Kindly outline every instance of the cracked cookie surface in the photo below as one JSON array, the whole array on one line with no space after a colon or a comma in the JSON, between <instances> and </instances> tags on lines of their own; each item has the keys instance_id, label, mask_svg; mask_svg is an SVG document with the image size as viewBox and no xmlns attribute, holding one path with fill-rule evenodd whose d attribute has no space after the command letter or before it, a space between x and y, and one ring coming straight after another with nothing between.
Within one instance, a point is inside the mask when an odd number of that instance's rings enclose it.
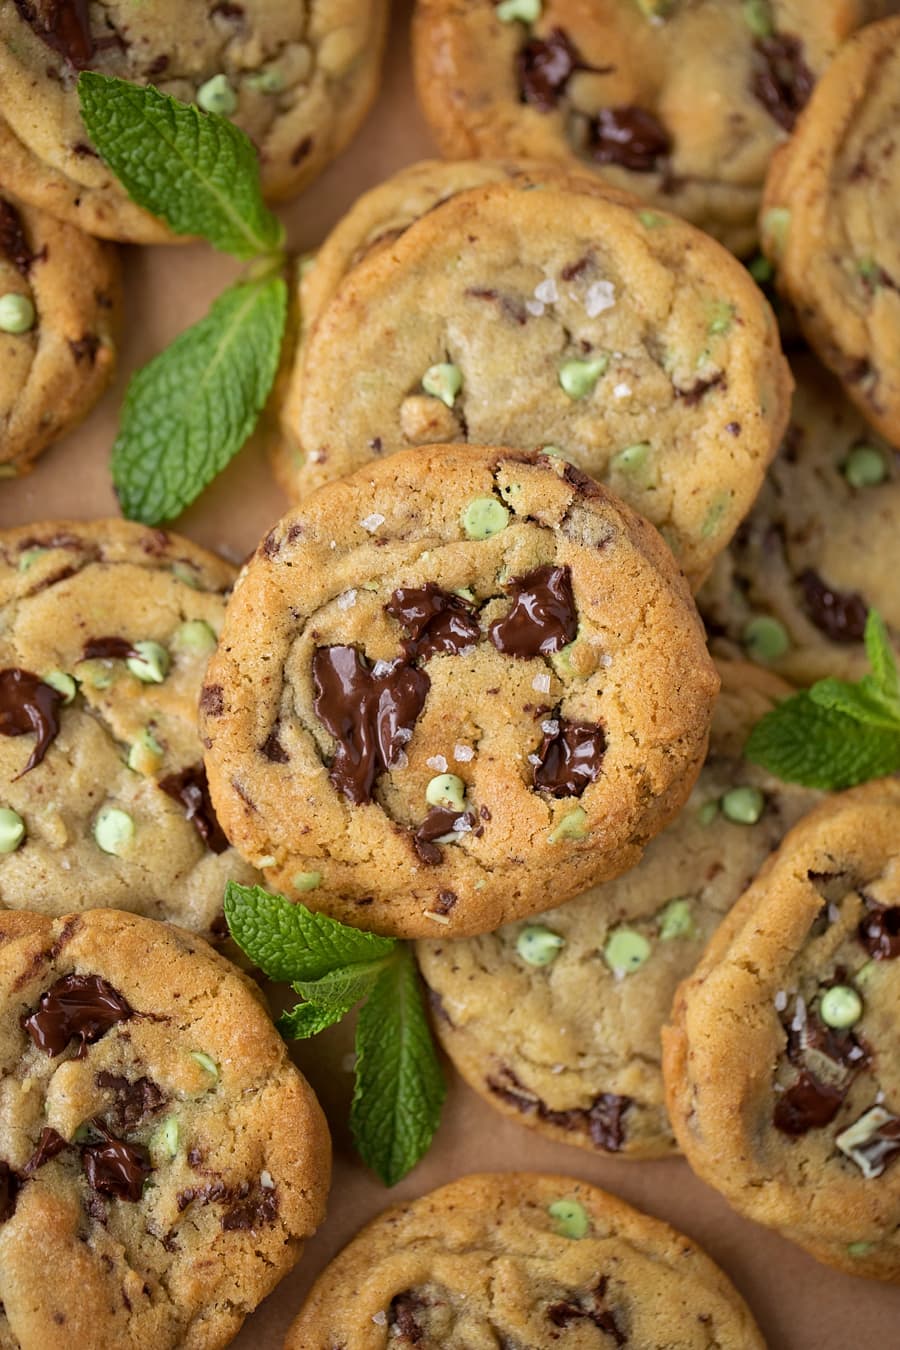
<instances>
[{"instance_id":1,"label":"cracked cookie surface","mask_svg":"<svg viewBox=\"0 0 900 1350\"><path fill-rule=\"evenodd\" d=\"M420 941L416 956L432 997L434 1026L445 1049L465 1079L497 1109L553 1138L592 1150L636 1158L662 1156L676 1148L664 1106L660 1036L678 983L694 969L709 936L790 827L819 795L778 781L740 759L749 729L789 687L747 663L722 662L719 667L723 686L713 717L710 752L687 806L669 827L651 842L638 866L618 880L594 888L560 908L480 937L451 943Z\"/></svg>"},{"instance_id":2,"label":"cracked cookie surface","mask_svg":"<svg viewBox=\"0 0 900 1350\"><path fill-rule=\"evenodd\" d=\"M756 220L768 159L789 133L814 84L844 40L863 22L892 11L890 0L775 0L749 4L736 0L541 0L522 4L484 0L419 0L414 27L414 49L419 97L443 153L455 159L474 155L525 154L592 167L607 180L694 222L739 254L751 253L756 239Z\"/></svg>"},{"instance_id":3,"label":"cracked cookie surface","mask_svg":"<svg viewBox=\"0 0 900 1350\"><path fill-rule=\"evenodd\" d=\"M900 16L869 26L847 44L816 90L789 143L774 158L768 176L761 220L762 245L776 267L776 283L790 301L809 341L869 422L894 445L900 444L900 220L900 152L897 139L900 110Z\"/></svg>"},{"instance_id":4,"label":"cracked cookie surface","mask_svg":"<svg viewBox=\"0 0 900 1350\"><path fill-rule=\"evenodd\" d=\"M0 476L24 471L40 452L85 416L111 380L115 364L120 315L120 272L115 251L0 189Z\"/></svg>"},{"instance_id":5,"label":"cracked cookie surface","mask_svg":"<svg viewBox=\"0 0 900 1350\"><path fill-rule=\"evenodd\" d=\"M465 441L538 449L550 445L614 490L662 530L693 585L698 584L751 505L786 424L791 384L771 311L746 271L713 241L673 216L647 212L620 193L588 192L571 178L564 183L500 183L459 193L411 224L393 244L373 252L350 271L307 332L292 378L288 432L299 460L293 487L296 495L413 443Z\"/></svg>"},{"instance_id":6,"label":"cracked cookie surface","mask_svg":"<svg viewBox=\"0 0 900 1350\"><path fill-rule=\"evenodd\" d=\"M694 1170L744 1215L773 1227L824 1261L855 1274L900 1282L900 1069L896 1054L900 1004L900 780L878 781L828 799L795 827L714 936L695 972L680 988L664 1038L664 1065L670 1114L680 1144Z\"/></svg>"},{"instance_id":7,"label":"cracked cookie surface","mask_svg":"<svg viewBox=\"0 0 900 1350\"><path fill-rule=\"evenodd\" d=\"M0 1341L5 1350L61 1350L90 1345L93 1350L215 1350L231 1341L246 1317L299 1258L304 1242L322 1220L330 1170L330 1144L325 1120L310 1087L290 1061L254 984L199 939L167 926L120 912L96 910L54 919L23 912L0 914Z\"/></svg>"},{"instance_id":8,"label":"cracked cookie surface","mask_svg":"<svg viewBox=\"0 0 900 1350\"><path fill-rule=\"evenodd\" d=\"M645 1350L676 1344L686 1350L763 1350L763 1342L745 1304L724 1275L696 1245L666 1225L587 1183L560 1176L511 1173L464 1177L407 1204L388 1210L364 1228L322 1273L287 1336L284 1350L368 1350L397 1345L417 1345L423 1350L464 1350L502 1345L509 1350L553 1350L563 1344L577 1350L606 1345Z\"/></svg>"},{"instance_id":9,"label":"cracked cookie surface","mask_svg":"<svg viewBox=\"0 0 900 1350\"><path fill-rule=\"evenodd\" d=\"M289 197L310 182L353 136L375 95L387 24L388 0L303 0L287 5L275 0L241 0L240 4L203 0L78 0L59 0L43 6L11 1L0 8L0 182L14 187L28 201L99 236L137 243L171 242L174 237L163 224L134 204L92 149L79 112L76 83L79 70L90 69L138 83L150 83L178 99L230 115L259 149L263 191L271 201Z\"/></svg>"},{"instance_id":10,"label":"cracked cookie surface","mask_svg":"<svg viewBox=\"0 0 900 1350\"><path fill-rule=\"evenodd\" d=\"M0 533L0 775L4 784L0 810L0 909L30 909L54 915L106 905L176 922L195 931L211 933L221 921L223 889L228 878L252 883L256 874L227 844L209 802L196 723L199 692L235 573L230 565L177 535L117 521L43 523Z\"/></svg>"},{"instance_id":11,"label":"cracked cookie surface","mask_svg":"<svg viewBox=\"0 0 900 1350\"><path fill-rule=\"evenodd\" d=\"M226 834L276 889L347 922L400 936L473 934L576 894L598 878L628 869L686 798L702 762L717 679L688 590L657 533L608 492L559 458L462 446L437 446L394 455L316 493L271 530L239 578L201 698L201 726L213 799Z\"/></svg>"},{"instance_id":12,"label":"cracked cookie surface","mask_svg":"<svg viewBox=\"0 0 900 1350\"><path fill-rule=\"evenodd\" d=\"M900 594L896 573L900 532L900 454L869 429L863 417L814 358L798 355L792 363L797 384L787 434L754 506L698 595L698 605L713 636L713 650L731 655L741 651L800 685L833 675L857 679L869 669L862 638L869 608L877 609L900 650Z\"/></svg>"}]
</instances>

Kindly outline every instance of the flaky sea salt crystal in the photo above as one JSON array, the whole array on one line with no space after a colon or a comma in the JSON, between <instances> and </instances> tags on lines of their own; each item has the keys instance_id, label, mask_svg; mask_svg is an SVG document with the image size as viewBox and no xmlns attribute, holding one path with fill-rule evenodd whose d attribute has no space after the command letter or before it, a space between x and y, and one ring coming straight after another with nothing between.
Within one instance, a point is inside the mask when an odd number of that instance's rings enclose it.
<instances>
[{"instance_id":1,"label":"flaky sea salt crystal","mask_svg":"<svg viewBox=\"0 0 900 1350\"><path fill-rule=\"evenodd\" d=\"M559 730L559 722L556 720L546 720L541 723L541 729L545 735L552 736L557 734Z\"/></svg>"},{"instance_id":2,"label":"flaky sea salt crystal","mask_svg":"<svg viewBox=\"0 0 900 1350\"><path fill-rule=\"evenodd\" d=\"M616 385L613 390L613 394L615 398L620 399L627 398L632 394L632 390L631 386L624 382Z\"/></svg>"},{"instance_id":3,"label":"flaky sea salt crystal","mask_svg":"<svg viewBox=\"0 0 900 1350\"><path fill-rule=\"evenodd\" d=\"M426 760L426 765L439 773L443 773L447 771L448 766L446 758L442 755L435 755Z\"/></svg>"},{"instance_id":4,"label":"flaky sea salt crystal","mask_svg":"<svg viewBox=\"0 0 900 1350\"><path fill-rule=\"evenodd\" d=\"M827 915L829 922L833 924L839 921L841 914L840 909L835 903L829 903L827 911Z\"/></svg>"},{"instance_id":5,"label":"flaky sea salt crystal","mask_svg":"<svg viewBox=\"0 0 900 1350\"><path fill-rule=\"evenodd\" d=\"M601 280L593 283L588 289L585 299L584 305L587 315L591 318L596 317L601 313L615 305L615 289L614 284L606 280Z\"/></svg>"},{"instance_id":6,"label":"flaky sea salt crystal","mask_svg":"<svg viewBox=\"0 0 900 1350\"><path fill-rule=\"evenodd\" d=\"M355 605L357 597L357 589L352 589L343 593L338 597L337 602L338 608L342 610L347 610Z\"/></svg>"},{"instance_id":7,"label":"flaky sea salt crystal","mask_svg":"<svg viewBox=\"0 0 900 1350\"><path fill-rule=\"evenodd\" d=\"M271 1175L267 1170L263 1170L260 1175L260 1184L262 1188L271 1190L275 1188L275 1182Z\"/></svg>"},{"instance_id":8,"label":"flaky sea salt crystal","mask_svg":"<svg viewBox=\"0 0 900 1350\"><path fill-rule=\"evenodd\" d=\"M545 693L549 693L551 686L551 678L549 673L544 672L536 675L532 682L532 687L536 692Z\"/></svg>"},{"instance_id":9,"label":"flaky sea salt crystal","mask_svg":"<svg viewBox=\"0 0 900 1350\"><path fill-rule=\"evenodd\" d=\"M529 300L525 302L525 307L528 313L535 317L541 317L545 312L545 306L541 301L535 300Z\"/></svg>"},{"instance_id":10,"label":"flaky sea salt crystal","mask_svg":"<svg viewBox=\"0 0 900 1350\"><path fill-rule=\"evenodd\" d=\"M367 531L371 533L375 531L384 523L385 519L384 515L374 512L359 521L360 525Z\"/></svg>"},{"instance_id":11,"label":"flaky sea salt crystal","mask_svg":"<svg viewBox=\"0 0 900 1350\"><path fill-rule=\"evenodd\" d=\"M780 1012L786 1009L788 1001L788 996L787 992L783 990L776 991L773 1002L775 1009Z\"/></svg>"},{"instance_id":12,"label":"flaky sea salt crystal","mask_svg":"<svg viewBox=\"0 0 900 1350\"><path fill-rule=\"evenodd\" d=\"M534 295L537 300L546 304L553 304L559 299L559 295L556 281L552 277L544 280L534 289Z\"/></svg>"},{"instance_id":13,"label":"flaky sea salt crystal","mask_svg":"<svg viewBox=\"0 0 900 1350\"><path fill-rule=\"evenodd\" d=\"M541 764L541 760L540 756L534 753L530 753L527 758L530 763L535 766L539 766Z\"/></svg>"},{"instance_id":14,"label":"flaky sea salt crystal","mask_svg":"<svg viewBox=\"0 0 900 1350\"><path fill-rule=\"evenodd\" d=\"M472 747L463 744L459 744L454 747L454 759L458 762L463 763L471 761L474 757L474 751Z\"/></svg>"},{"instance_id":15,"label":"flaky sea salt crystal","mask_svg":"<svg viewBox=\"0 0 900 1350\"><path fill-rule=\"evenodd\" d=\"M794 1017L791 1022L791 1030L799 1032L805 1027L807 1021L806 1004L802 996L798 995L796 1000Z\"/></svg>"},{"instance_id":16,"label":"flaky sea salt crystal","mask_svg":"<svg viewBox=\"0 0 900 1350\"><path fill-rule=\"evenodd\" d=\"M382 1309L373 1315L371 1321L378 1326L385 1326L387 1323L387 1315L386 1311Z\"/></svg>"},{"instance_id":17,"label":"flaky sea salt crystal","mask_svg":"<svg viewBox=\"0 0 900 1350\"><path fill-rule=\"evenodd\" d=\"M392 670L393 662L382 660L380 659L375 661L372 669L372 673L377 680L383 678Z\"/></svg>"}]
</instances>

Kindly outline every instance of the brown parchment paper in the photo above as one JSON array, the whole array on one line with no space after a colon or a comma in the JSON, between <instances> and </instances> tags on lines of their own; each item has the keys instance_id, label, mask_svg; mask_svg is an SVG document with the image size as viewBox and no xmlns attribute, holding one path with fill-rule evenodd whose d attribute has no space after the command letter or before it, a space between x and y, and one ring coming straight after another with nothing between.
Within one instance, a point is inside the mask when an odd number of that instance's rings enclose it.
<instances>
[{"instance_id":1,"label":"brown parchment paper","mask_svg":"<svg viewBox=\"0 0 900 1350\"><path fill-rule=\"evenodd\" d=\"M470 1171L532 1169L566 1174L594 1182L683 1230L701 1243L733 1279L753 1309L772 1350L896 1350L900 1345L900 1289L842 1275L821 1265L771 1232L736 1217L716 1193L697 1181L681 1159L643 1164L593 1156L583 1150L551 1142L493 1111L454 1077L442 1124L429 1156L390 1193L353 1157L346 1125L351 1087L352 1027L342 1026L296 1048L296 1060L316 1088L331 1122L335 1147L334 1179L327 1222L308 1246L302 1262L248 1322L234 1344L240 1350L280 1350L283 1335L315 1276L358 1228L392 1202L411 1198ZM63 516L89 518L117 511L106 464L128 375L206 310L211 300L236 275L237 266L204 246L126 250L127 313L121 365L115 385L85 424L42 456L32 474L16 482L0 481L0 527ZM381 98L353 146L311 189L284 212L291 248L311 250L359 193L407 163L435 152L413 98L408 45L409 0L397 0ZM252 443L174 527L238 562L287 506L268 470L261 446Z\"/></svg>"}]
</instances>

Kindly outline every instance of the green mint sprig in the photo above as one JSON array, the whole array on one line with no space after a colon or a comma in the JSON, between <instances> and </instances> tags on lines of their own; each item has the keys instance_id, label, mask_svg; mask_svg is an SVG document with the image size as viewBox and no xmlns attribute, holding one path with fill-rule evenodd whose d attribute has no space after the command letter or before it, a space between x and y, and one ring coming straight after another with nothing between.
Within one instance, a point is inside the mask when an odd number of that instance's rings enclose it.
<instances>
[{"instance_id":1,"label":"green mint sprig","mask_svg":"<svg viewBox=\"0 0 900 1350\"><path fill-rule=\"evenodd\" d=\"M837 790L900 771L900 679L886 627L877 611L871 610L866 623L865 644L871 671L855 683L832 678L817 681L811 688L788 697L755 725L745 748L746 757L782 779L825 790Z\"/></svg>"},{"instance_id":2,"label":"green mint sprig","mask_svg":"<svg viewBox=\"0 0 900 1350\"><path fill-rule=\"evenodd\" d=\"M133 377L126 395L122 424L113 449L111 474L125 516L152 525L179 515L222 470L253 433L278 371L288 314L283 225L262 201L257 154L249 138L226 118L173 98L155 89L84 70L77 81L82 117L96 150L137 204L164 220L175 233L203 237L215 247L251 263L248 275L216 300L207 315Z\"/></svg>"},{"instance_id":3,"label":"green mint sprig","mask_svg":"<svg viewBox=\"0 0 900 1350\"><path fill-rule=\"evenodd\" d=\"M357 1022L355 1084L349 1122L360 1157L389 1187L399 1182L426 1153L439 1123L446 1087L425 1011L418 973L408 943L360 931L262 889L228 882L223 906L231 934L243 951L271 980L288 981L303 1000L278 1020L283 1036L302 1040L340 1021L356 1004L362 1002Z\"/></svg>"}]
</instances>

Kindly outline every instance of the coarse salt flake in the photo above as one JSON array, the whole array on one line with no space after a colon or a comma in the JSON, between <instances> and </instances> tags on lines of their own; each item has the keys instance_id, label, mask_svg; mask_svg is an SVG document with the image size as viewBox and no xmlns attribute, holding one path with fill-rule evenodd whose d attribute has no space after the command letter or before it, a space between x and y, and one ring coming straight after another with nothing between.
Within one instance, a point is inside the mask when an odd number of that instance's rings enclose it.
<instances>
[{"instance_id":1,"label":"coarse salt flake","mask_svg":"<svg viewBox=\"0 0 900 1350\"><path fill-rule=\"evenodd\" d=\"M541 317L545 312L545 306L541 301L535 300L529 300L525 302L525 307L528 313L535 317Z\"/></svg>"},{"instance_id":2,"label":"coarse salt flake","mask_svg":"<svg viewBox=\"0 0 900 1350\"><path fill-rule=\"evenodd\" d=\"M471 761L474 757L474 751L472 747L463 744L459 744L454 747L454 759L458 762L462 763Z\"/></svg>"},{"instance_id":3,"label":"coarse salt flake","mask_svg":"<svg viewBox=\"0 0 900 1350\"><path fill-rule=\"evenodd\" d=\"M551 678L549 673L544 672L536 675L532 682L532 687L536 692L545 693L549 693L551 686Z\"/></svg>"},{"instance_id":4,"label":"coarse salt flake","mask_svg":"<svg viewBox=\"0 0 900 1350\"><path fill-rule=\"evenodd\" d=\"M267 1170L263 1170L260 1175L260 1183L261 1187L270 1190L275 1189L275 1182L271 1175Z\"/></svg>"},{"instance_id":5,"label":"coarse salt flake","mask_svg":"<svg viewBox=\"0 0 900 1350\"><path fill-rule=\"evenodd\" d=\"M775 1009L780 1012L786 1009L788 1001L788 993L782 989L776 992L773 1000Z\"/></svg>"},{"instance_id":6,"label":"coarse salt flake","mask_svg":"<svg viewBox=\"0 0 900 1350\"><path fill-rule=\"evenodd\" d=\"M559 722L556 720L546 720L541 723L541 729L545 735L552 736L557 734L559 730Z\"/></svg>"},{"instance_id":7,"label":"coarse salt flake","mask_svg":"<svg viewBox=\"0 0 900 1350\"><path fill-rule=\"evenodd\" d=\"M614 397L618 399L623 399L628 397L632 394L632 390L631 386L623 382L616 385L613 390Z\"/></svg>"},{"instance_id":8,"label":"coarse salt flake","mask_svg":"<svg viewBox=\"0 0 900 1350\"><path fill-rule=\"evenodd\" d=\"M372 533L380 527L385 522L385 516L376 512L374 512L359 521L360 525L368 532Z\"/></svg>"},{"instance_id":9,"label":"coarse salt flake","mask_svg":"<svg viewBox=\"0 0 900 1350\"><path fill-rule=\"evenodd\" d=\"M373 1315L371 1321L378 1326L385 1326L387 1323L387 1315L386 1311L382 1309Z\"/></svg>"},{"instance_id":10,"label":"coarse salt flake","mask_svg":"<svg viewBox=\"0 0 900 1350\"><path fill-rule=\"evenodd\" d=\"M794 1016L791 1023L791 1029L799 1032L805 1027L807 1020L806 1006L805 1001L802 996L798 995L796 1000Z\"/></svg>"},{"instance_id":11,"label":"coarse salt flake","mask_svg":"<svg viewBox=\"0 0 900 1350\"><path fill-rule=\"evenodd\" d=\"M558 300L559 296L556 280L552 278L548 278L543 281L535 288L534 293L535 298L545 304L553 304Z\"/></svg>"},{"instance_id":12,"label":"coarse salt flake","mask_svg":"<svg viewBox=\"0 0 900 1350\"><path fill-rule=\"evenodd\" d=\"M593 283L588 289L585 299L584 305L587 315L591 318L595 317L615 305L615 288L612 282L602 280Z\"/></svg>"},{"instance_id":13,"label":"coarse salt flake","mask_svg":"<svg viewBox=\"0 0 900 1350\"><path fill-rule=\"evenodd\" d=\"M347 610L355 605L357 597L357 589L352 589L343 593L338 597L337 602L338 608L342 610Z\"/></svg>"},{"instance_id":14,"label":"coarse salt flake","mask_svg":"<svg viewBox=\"0 0 900 1350\"><path fill-rule=\"evenodd\" d=\"M445 773L448 767L446 758L442 755L436 755L428 758L426 761L427 766L439 773Z\"/></svg>"}]
</instances>

